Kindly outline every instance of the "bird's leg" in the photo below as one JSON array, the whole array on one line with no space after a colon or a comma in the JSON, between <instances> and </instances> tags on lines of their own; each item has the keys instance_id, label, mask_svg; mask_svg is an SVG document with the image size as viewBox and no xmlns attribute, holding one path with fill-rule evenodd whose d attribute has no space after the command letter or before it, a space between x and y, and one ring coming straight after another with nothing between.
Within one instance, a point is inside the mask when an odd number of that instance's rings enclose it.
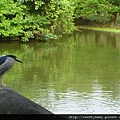
<instances>
[{"instance_id":1,"label":"bird's leg","mask_svg":"<svg viewBox=\"0 0 120 120\"><path fill-rule=\"evenodd\" d=\"M6 86L3 81L2 79L1 81L2 85L5 86Z\"/></svg>"},{"instance_id":2,"label":"bird's leg","mask_svg":"<svg viewBox=\"0 0 120 120\"><path fill-rule=\"evenodd\" d=\"M0 83L2 83L2 76L0 76Z\"/></svg>"},{"instance_id":3,"label":"bird's leg","mask_svg":"<svg viewBox=\"0 0 120 120\"><path fill-rule=\"evenodd\" d=\"M2 79L2 76L0 76L0 79L1 85L5 86L5 85Z\"/></svg>"},{"instance_id":4,"label":"bird's leg","mask_svg":"<svg viewBox=\"0 0 120 120\"><path fill-rule=\"evenodd\" d=\"M0 86L1 84L2 86L10 88L10 87L5 85L2 79L2 76L0 76L0 84L1 82Z\"/></svg>"}]
</instances>

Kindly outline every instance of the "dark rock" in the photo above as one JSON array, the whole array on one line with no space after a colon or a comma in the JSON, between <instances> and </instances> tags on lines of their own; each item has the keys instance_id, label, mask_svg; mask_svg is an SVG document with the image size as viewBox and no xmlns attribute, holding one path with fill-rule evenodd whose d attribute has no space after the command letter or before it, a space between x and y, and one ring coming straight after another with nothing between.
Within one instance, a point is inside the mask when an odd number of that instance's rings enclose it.
<instances>
[{"instance_id":1,"label":"dark rock","mask_svg":"<svg viewBox=\"0 0 120 120\"><path fill-rule=\"evenodd\" d=\"M16 92L10 88L6 87L0 85L0 114L51 114L52 116L52 113L46 109L35 103L21 95Z\"/></svg>"},{"instance_id":2,"label":"dark rock","mask_svg":"<svg viewBox=\"0 0 120 120\"><path fill-rule=\"evenodd\" d=\"M13 114L11 115L19 114L23 114L21 115L26 114L30 116L8 116L0 115L0 120L11 119L9 118L16 120L25 120L25 119L29 120L37 118L37 120L39 119L40 120L68 120L68 117L63 116L59 115L56 115L49 111L43 107L37 104L21 95L10 88L6 87L0 85L0 114ZM30 115L31 113L32 115L32 116Z\"/></svg>"}]
</instances>

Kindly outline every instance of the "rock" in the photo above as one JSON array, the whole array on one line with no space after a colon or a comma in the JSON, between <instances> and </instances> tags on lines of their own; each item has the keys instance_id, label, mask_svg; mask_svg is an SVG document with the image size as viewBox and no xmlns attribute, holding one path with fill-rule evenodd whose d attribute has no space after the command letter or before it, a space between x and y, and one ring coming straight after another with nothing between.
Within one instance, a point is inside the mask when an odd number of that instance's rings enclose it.
<instances>
[{"instance_id":1,"label":"rock","mask_svg":"<svg viewBox=\"0 0 120 120\"><path fill-rule=\"evenodd\" d=\"M1 85L0 86L0 114L27 114L27 115L29 114L30 116L16 116L18 117L14 116L8 116L0 115L0 120L11 119L9 118L16 120L25 120L27 117L27 120L31 119L35 120L33 119L37 118L37 120L68 120L68 117L60 115L56 115L51 112L43 107L37 104L23 96L11 89L12 88L5 87ZM33 116L33 114L37 114L37 116ZM32 116L30 115L31 113L32 115Z\"/></svg>"},{"instance_id":2,"label":"rock","mask_svg":"<svg viewBox=\"0 0 120 120\"><path fill-rule=\"evenodd\" d=\"M41 106L35 103L21 95L10 88L6 87L0 85L0 114L52 114L50 115L54 114Z\"/></svg>"}]
</instances>

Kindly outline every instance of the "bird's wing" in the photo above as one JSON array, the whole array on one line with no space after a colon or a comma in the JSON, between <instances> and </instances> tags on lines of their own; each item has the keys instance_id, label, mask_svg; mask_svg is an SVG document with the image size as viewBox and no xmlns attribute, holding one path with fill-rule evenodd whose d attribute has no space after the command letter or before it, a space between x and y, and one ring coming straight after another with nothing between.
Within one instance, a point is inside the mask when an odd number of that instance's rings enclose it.
<instances>
[{"instance_id":1,"label":"bird's wing","mask_svg":"<svg viewBox=\"0 0 120 120\"><path fill-rule=\"evenodd\" d=\"M1 56L0 59L0 65L5 62L5 60L8 58L5 56Z\"/></svg>"},{"instance_id":2,"label":"bird's wing","mask_svg":"<svg viewBox=\"0 0 120 120\"><path fill-rule=\"evenodd\" d=\"M5 64L1 67L0 68L0 76L2 76L7 70L8 72L8 67L7 69L6 64Z\"/></svg>"},{"instance_id":3,"label":"bird's wing","mask_svg":"<svg viewBox=\"0 0 120 120\"><path fill-rule=\"evenodd\" d=\"M7 59L7 57L5 56L1 56L0 59L0 76L2 76L8 69L7 63L5 62Z\"/></svg>"}]
</instances>

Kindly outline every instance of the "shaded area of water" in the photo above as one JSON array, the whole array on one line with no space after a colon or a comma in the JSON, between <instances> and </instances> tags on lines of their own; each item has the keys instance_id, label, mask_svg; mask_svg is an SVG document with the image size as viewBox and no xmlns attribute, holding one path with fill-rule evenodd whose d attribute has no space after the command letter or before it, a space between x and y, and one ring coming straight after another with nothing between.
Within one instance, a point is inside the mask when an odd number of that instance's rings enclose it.
<instances>
[{"instance_id":1,"label":"shaded area of water","mask_svg":"<svg viewBox=\"0 0 120 120\"><path fill-rule=\"evenodd\" d=\"M7 73L3 76L4 83L23 95L35 102L41 105L49 110L54 113L115 113L120 113L120 78L120 33L108 33L95 31L83 30L81 32L77 32L72 35L68 36L64 36L61 40L55 41L45 42L39 43L41 42L32 42L23 44L16 42L7 43L3 42L0 42L0 55L7 54L15 54L19 59L23 61L23 64L16 63L12 69Z\"/></svg>"}]
</instances>

